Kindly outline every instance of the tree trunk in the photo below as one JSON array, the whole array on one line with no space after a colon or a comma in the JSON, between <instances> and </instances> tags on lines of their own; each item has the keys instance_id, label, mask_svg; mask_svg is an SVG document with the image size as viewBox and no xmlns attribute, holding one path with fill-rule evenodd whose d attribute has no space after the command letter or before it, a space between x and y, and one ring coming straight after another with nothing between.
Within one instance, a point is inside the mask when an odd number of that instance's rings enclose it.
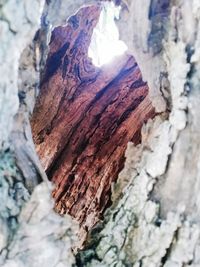
<instances>
[{"instance_id":1,"label":"tree trunk","mask_svg":"<svg viewBox=\"0 0 200 267\"><path fill-rule=\"evenodd\" d=\"M87 55L92 33L98 21L101 10L99 6L94 4L88 7L81 8L79 12L69 19L66 27L56 27L52 33L45 71L41 81L41 90L37 99L31 122L34 142L42 164L49 178L56 186L53 192L53 196L55 200L55 207L58 213L63 214L68 213L79 221L82 227L86 232L94 226L102 215L105 209L109 205L110 199L111 184L116 181L118 175L123 167L125 150L129 141L136 143L140 141L139 132L143 123L154 114L154 110L149 99L147 83L142 81L141 73L134 58L128 54L121 56L113 63L100 68L95 67Z\"/></svg>"},{"instance_id":2,"label":"tree trunk","mask_svg":"<svg viewBox=\"0 0 200 267\"><path fill-rule=\"evenodd\" d=\"M49 25L64 25L65 19L72 15L85 3L93 3L97 1L46 1L42 16L40 30L32 40L39 25L41 7L37 1L8 1L1 3L1 38L0 57L3 64L0 68L1 78L0 105L0 145L1 149L0 168L0 196L1 200L0 215L0 262L2 266L119 266L174 266L200 266L200 226L199 215L200 205L198 193L200 185L199 179L200 123L199 101L200 73L200 3L195 0L157 1L125 0L116 2L122 6L120 19L118 23L121 38L126 42L141 70L144 81L147 81L149 88L149 97L156 112L156 116L143 125L141 132L141 143L136 145L129 143L125 155L126 159L124 167L118 177L111 171L108 176L108 181L116 180L112 190L112 206L106 211L104 220L98 223L89 231L84 249L74 256L70 250L74 245L75 233L79 232L76 225L69 216L61 217L53 212L53 204L50 196L51 186L38 159L32 140L29 116L33 109L39 82L39 74L43 78L40 95L52 79L46 79L44 66L48 52ZM34 113L32 121L34 140L43 165L49 175L56 183L56 170L60 171L63 169L50 168L52 163L58 161L58 168L62 162L71 160L65 152L60 158L60 151L48 160L44 154L48 152L48 147L58 142L63 148L75 138L82 138L78 131L68 134L65 130L64 141L56 139L56 130L60 129L59 116L50 127L43 111L40 115ZM64 65L61 61L55 75L60 82L59 86L63 91L61 77ZM125 128L130 134L123 144L132 140L135 132L131 130L131 124L126 120ZM120 85L129 81L123 78L119 81L118 92L122 94ZM48 115L54 117L56 106L52 105ZM38 145L42 141L47 140L46 147L41 149ZM48 139L49 133L55 132L54 142ZM81 173L83 164L78 166L74 174ZM71 119L61 108L63 119ZM118 72L112 74L108 71L111 80ZM134 74L128 73L130 80L134 79ZM124 146L118 159L123 158ZM105 142L105 146L109 153L111 148ZM49 86L44 102L51 91ZM140 124L146 119L145 115L141 121L134 120ZM98 149L93 155L100 157ZM97 83L99 90L105 87ZM89 129L92 124L87 124L86 133ZM98 77L98 73L94 68L93 73ZM111 141L115 139L115 135L111 135ZM61 187L64 194L68 191ZM60 29L68 29L58 27L54 33ZM69 99L66 105L72 104ZM77 152L76 158L81 161ZM72 101L75 109L77 104ZM123 73L124 67L119 68ZM38 58L38 51L42 52ZM40 109L46 108L43 104ZM39 106L37 102L35 111ZM43 128L45 119L47 123ZM99 109L104 107L99 104ZM50 60L48 55L47 64Z\"/></svg>"}]
</instances>

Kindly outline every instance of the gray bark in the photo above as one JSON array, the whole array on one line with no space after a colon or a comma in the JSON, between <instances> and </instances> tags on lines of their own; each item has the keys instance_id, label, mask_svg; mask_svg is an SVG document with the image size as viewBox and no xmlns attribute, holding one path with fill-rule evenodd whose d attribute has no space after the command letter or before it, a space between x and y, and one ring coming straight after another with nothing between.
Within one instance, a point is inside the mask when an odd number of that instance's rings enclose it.
<instances>
[{"instance_id":1,"label":"gray bark","mask_svg":"<svg viewBox=\"0 0 200 267\"><path fill-rule=\"evenodd\" d=\"M200 84L200 6L199 0L189 0L159 1L123 0L121 18L118 23L121 37L128 45L130 50L134 55L150 88L150 96L158 114L153 120L148 121L142 130L142 143L135 148L132 143L127 148L125 169L119 175L118 183L113 186L113 206L107 211L105 221L94 229L88 238L88 248L77 255L78 262L85 266L163 266L167 267L190 266L200 266L200 225L199 216L200 202L199 198L200 176L199 166L200 136L199 88ZM0 168L0 196L1 200L0 213L0 261L3 266L71 266L75 261L70 249L73 245L74 235L78 230L69 217L62 218L52 212L52 203L50 199L50 188L36 155L32 141L28 118L33 106L38 82L37 55L31 47L22 54L23 49L30 44L39 25L40 12L41 8L38 1L21 1L19 6L15 0L8 0L0 4L1 32L0 62L5 63L0 66L1 79L0 84L0 145L1 149ZM45 60L46 47L50 26L64 23L64 18L72 14L83 4L90 1L52 1L50 5L45 7L47 27L41 29L46 31L44 40L35 48L42 50L42 60ZM21 68L18 76L19 61ZM42 179L46 181L37 185ZM18 92L21 100L19 105Z\"/></svg>"},{"instance_id":2,"label":"gray bark","mask_svg":"<svg viewBox=\"0 0 200 267\"><path fill-rule=\"evenodd\" d=\"M0 54L0 77L1 75L0 88L0 159L0 266L61 266L72 265L75 261L71 248L75 237L74 233L77 226L69 217L61 218L53 212L53 204L51 198L51 186L47 181L46 176L41 166L35 151L32 139L29 118L30 113L33 108L38 89L39 77L38 69L39 65L38 44L33 41L34 36L40 25L40 18L42 13L44 1L15 1L9 0L0 4L0 37L1 41Z\"/></svg>"}]
</instances>

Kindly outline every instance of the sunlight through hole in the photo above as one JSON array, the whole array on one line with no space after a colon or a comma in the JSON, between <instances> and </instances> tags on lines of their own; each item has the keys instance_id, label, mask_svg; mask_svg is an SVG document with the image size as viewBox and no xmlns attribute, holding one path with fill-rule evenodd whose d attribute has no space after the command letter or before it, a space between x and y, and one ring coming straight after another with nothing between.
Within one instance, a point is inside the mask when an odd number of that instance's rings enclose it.
<instances>
[{"instance_id":1,"label":"sunlight through hole","mask_svg":"<svg viewBox=\"0 0 200 267\"><path fill-rule=\"evenodd\" d=\"M91 58L94 65L99 67L112 61L115 57L123 54L127 50L127 46L123 41L119 40L119 34L118 29L115 23L115 19L119 19L120 8L119 6L115 6L113 2L108 2L103 4L103 9L102 9L98 23L93 32L92 38L88 52L88 56Z\"/></svg>"}]
</instances>

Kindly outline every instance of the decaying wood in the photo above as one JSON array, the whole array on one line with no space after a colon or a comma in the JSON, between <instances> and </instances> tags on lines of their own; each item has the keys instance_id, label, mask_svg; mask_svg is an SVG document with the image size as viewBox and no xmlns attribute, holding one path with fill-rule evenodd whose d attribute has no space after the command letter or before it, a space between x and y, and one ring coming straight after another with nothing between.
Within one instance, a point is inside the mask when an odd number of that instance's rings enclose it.
<instances>
[{"instance_id":1,"label":"decaying wood","mask_svg":"<svg viewBox=\"0 0 200 267\"><path fill-rule=\"evenodd\" d=\"M69 213L79 221L86 229L91 227L96 223L110 201L110 192L112 182L116 181L118 175L123 166L125 150L129 141L138 142L140 137L138 133L142 125L146 120L154 115L154 110L148 97L148 86L143 80L138 66L133 56L123 55L107 66L100 68L93 66L87 54L93 30L98 20L101 8L94 5L82 9L75 15L70 18L66 26L55 28L51 37L49 54L47 60L45 73L41 85L41 91L32 118L32 123L33 136L38 154L50 180L54 182L56 187L52 194L55 199L56 210L61 214Z\"/></svg>"},{"instance_id":2,"label":"decaying wood","mask_svg":"<svg viewBox=\"0 0 200 267\"><path fill-rule=\"evenodd\" d=\"M115 185L119 197L108 213L104 224L97 225L90 235L92 243L85 252L79 253L77 263L71 252L73 237L75 230L69 218L58 216L52 210L50 193L44 182L38 185L31 183L34 191L29 193L27 178L32 182L41 180L40 174L36 172L34 181L34 170L38 170L38 162L32 160L36 157L34 147L26 145L31 143L31 136L27 130L29 113L32 108L30 95L38 81L33 74L35 66L28 60L19 62L19 58L28 57L21 51L31 40L38 26L42 1L36 0L17 1L7 0L0 3L0 35L1 39L0 54L1 61L0 70L0 201L0 265L4 267L56 267L76 266L99 267L127 266L154 267L160 266L167 267L200 267L200 200L199 196L200 184L200 141L200 114L199 110L200 102L199 92L200 76L200 2L196 0L178 0L174 1L164 0L127 0L115 2L123 2L119 23L120 34L141 67L143 78L148 80L150 95L158 112L165 112L166 104L159 98L163 95L169 104L167 117L162 114L147 122L142 129L142 141L138 146L128 143L125 166L119 176ZM48 20L53 26L60 25L81 6L94 0L52 0L46 2L48 6L42 17L42 27ZM55 106L50 105L45 118ZM20 111L19 109L18 92L20 100ZM18 70L21 78L18 82Z\"/></svg>"}]
</instances>

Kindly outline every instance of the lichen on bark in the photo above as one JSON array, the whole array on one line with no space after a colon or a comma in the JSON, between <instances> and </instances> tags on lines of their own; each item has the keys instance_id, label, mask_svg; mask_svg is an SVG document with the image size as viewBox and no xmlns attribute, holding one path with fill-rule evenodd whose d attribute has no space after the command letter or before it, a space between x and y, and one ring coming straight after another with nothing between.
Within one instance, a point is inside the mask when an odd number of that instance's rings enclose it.
<instances>
[{"instance_id":1,"label":"lichen on bark","mask_svg":"<svg viewBox=\"0 0 200 267\"><path fill-rule=\"evenodd\" d=\"M124 8L121 15L121 21L126 21L126 27L118 27L125 32L121 36L125 39L139 64L145 78L149 83L153 101L158 111L163 112L144 126L142 133L142 144L133 148L130 144L126 154L128 158L125 168L119 180L118 191L116 197L116 201L108 213L104 224L97 226L91 234L92 243L90 248L78 255L78 262L85 266L171 266L200 266L199 221L199 140L199 90L200 76L199 55L200 39L199 35L200 7L198 0L183 1L179 0L171 1L166 12L162 13L158 6L159 1L124 1ZM25 261L21 254L14 254L12 243L18 236L24 237L25 229L31 230L26 220L18 221L21 208L25 211L24 201L29 199L27 206L28 211L37 199L39 194L47 192L43 183L36 188L31 199L23 181L23 174L19 171L12 153L8 151L2 151L1 162L1 183L3 187L2 199L6 208L1 209L1 253L1 263L13 266L23 266ZM3 4L12 3L4 9L1 28L2 40L1 57L5 63L1 72L1 115L0 123L2 131L0 139L1 143L6 142L5 148L11 146L8 139L14 115L18 110L17 87L18 60L24 46L24 34L15 34L17 24L13 25L14 18L13 13L16 9L21 10L20 18L26 18L22 5L27 6L30 14L33 1L22 1L18 7L15 1L4 1ZM57 221L62 220L56 217L55 222L58 235L53 235L64 251L65 243L69 238L57 240L59 233ZM62 262L52 260L55 266L70 266L73 260L68 264L66 256ZM12 6L12 24L5 18L6 10ZM34 254L29 266L34 266L38 256ZM133 163L130 159L137 149L138 157ZM31 27L24 28L20 23L20 31L25 30L25 36ZM28 260L33 250L31 249L24 254ZM76 1L76 8L86 1ZM17 56L14 60L10 52L15 51ZM153 54L150 48L153 44L156 48ZM23 241L14 243L19 246L24 245ZM58 1L52 1L51 6L57 5ZM69 8L69 14L74 13L74 9ZM31 41L33 35L27 39L26 44ZM46 248L53 243L45 242ZM33 33L38 28L32 25ZM6 246L10 251L7 258ZM70 8L69 2L62 1ZM65 220L62 225L67 228ZM157 35L158 27L161 33ZM17 196L18 202L12 196ZM49 217L43 220L47 223ZM9 254L15 257L9 259ZM41 242L35 243L39 247ZM46 260L49 255L44 254ZM128 176L127 181L122 180ZM46 199L48 203L49 192ZM16 231L16 227L22 231Z\"/></svg>"},{"instance_id":2,"label":"lichen on bark","mask_svg":"<svg viewBox=\"0 0 200 267\"><path fill-rule=\"evenodd\" d=\"M145 50L140 50L140 47L148 47L149 33L143 31L139 32L135 29L143 28L143 23L139 21L140 15L135 17L135 13L144 12L139 3L124 1L128 7L124 12L125 21L129 24L129 33L134 35L129 36L129 48L135 52L135 56L141 57L138 61L150 86L154 83L162 89L162 78L163 69L169 82L163 85L169 85L166 95L170 110L157 117L143 128L142 153L139 162L135 163L136 168L125 165L127 169L133 168L133 176L130 175L130 183L125 187L123 197L115 207L109 213L108 220L99 236L99 240L95 247L80 254L80 258L83 262L87 262L87 266L199 266L199 220L198 211L199 203L197 191L199 187L199 173L198 132L197 121L199 116L197 91L199 87L199 14L200 7L198 1L177 1L171 3L168 16L169 20L163 48L158 54L152 54ZM147 58L151 58L151 70L148 65L141 62ZM122 36L126 41L128 34L123 32L123 17L121 30ZM153 104L160 107L160 100L155 97ZM88 261L87 255L94 255L92 259ZM152 23L152 21L146 17L147 23ZM158 71L158 65L162 66ZM165 111L165 105L161 110ZM128 9L129 15L125 14ZM137 151L141 150L140 145ZM194 134L195 139L191 138Z\"/></svg>"},{"instance_id":3,"label":"lichen on bark","mask_svg":"<svg viewBox=\"0 0 200 267\"><path fill-rule=\"evenodd\" d=\"M49 246L53 255L53 248L57 254L59 246L59 256L56 260L56 264L63 264L71 259L70 264L75 261L69 249L69 254L62 254L62 250L67 243L72 246L71 238L64 242L71 228L70 219L63 219L58 217L53 211L50 196L51 189L44 185L36 186L42 179L46 179L35 151L32 139L29 121L29 116L32 109L38 82L38 77L32 57L34 54L28 54L33 51L28 48L23 52L24 48L28 45L33 46L33 38L39 26L44 1L4 1L0 3L0 32L1 40L0 57L1 61L0 72L1 76L0 87L0 162L0 187L1 193L0 218L1 222L0 229L0 266L28 266L38 266L36 259L40 260L40 267L42 261L47 260L46 265L50 266L49 260L45 250L41 250L38 244L42 244L41 240L35 240L35 236L31 236L31 232L35 227L39 239L42 228L42 222L39 220L44 218L47 227L56 225L55 231L52 236L51 231L43 234L43 245ZM28 212L32 205L37 205L37 201L40 208L35 215L36 223L26 221ZM36 247L35 250L30 246L34 243ZM46 218L44 211L49 212L49 214ZM41 199L36 192L40 192ZM38 250L41 256L38 259ZM55 261L52 261L55 267ZM28 201L27 207L25 206Z\"/></svg>"}]
</instances>

